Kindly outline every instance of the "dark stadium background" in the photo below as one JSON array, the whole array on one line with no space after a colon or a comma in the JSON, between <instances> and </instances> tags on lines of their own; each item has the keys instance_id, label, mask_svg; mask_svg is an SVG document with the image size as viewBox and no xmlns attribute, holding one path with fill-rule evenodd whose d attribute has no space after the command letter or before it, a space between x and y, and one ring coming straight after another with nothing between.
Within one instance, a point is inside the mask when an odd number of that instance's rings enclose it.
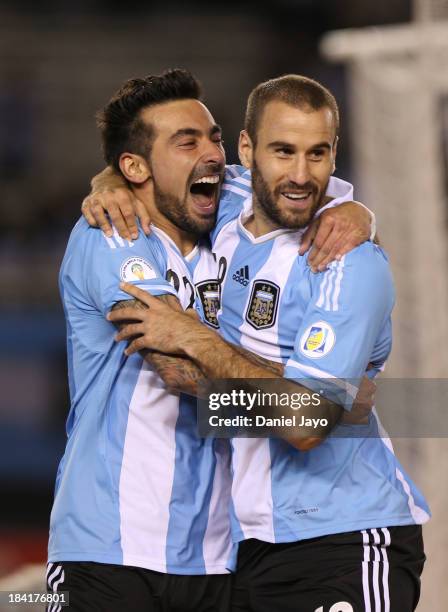
<instances>
[{"instance_id":1,"label":"dark stadium background","mask_svg":"<svg viewBox=\"0 0 448 612\"><path fill-rule=\"evenodd\" d=\"M69 405L66 386L65 327L57 286L58 269L69 233L79 214L80 204L89 189L89 178L103 166L93 115L124 79L178 66L190 68L203 83L208 104L223 129L229 163L237 161L236 144L243 117L246 97L256 82L292 71L314 77L330 87L340 102L343 126L349 111L344 67L326 62L318 55L318 42L324 32L335 29L405 22L412 18L409 0L277 0L273 2L133 2L89 0L42 0L38 2L13 0L0 2L0 387L0 578L24 562L45 561L48 523L56 468L64 447L64 425ZM350 180L352 168L344 126L338 158L338 174Z\"/></svg>"}]
</instances>

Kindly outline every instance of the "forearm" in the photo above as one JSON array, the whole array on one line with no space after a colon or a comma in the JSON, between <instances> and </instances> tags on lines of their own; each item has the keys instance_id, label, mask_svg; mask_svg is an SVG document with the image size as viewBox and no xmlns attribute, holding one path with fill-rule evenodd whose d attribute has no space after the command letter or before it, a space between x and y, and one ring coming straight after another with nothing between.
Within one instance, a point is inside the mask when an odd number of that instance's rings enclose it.
<instances>
[{"instance_id":1,"label":"forearm","mask_svg":"<svg viewBox=\"0 0 448 612\"><path fill-rule=\"evenodd\" d=\"M187 357L168 355L156 352L148 351L142 351L141 353L146 361L153 366L153 367L169 389L177 392L181 392L198 397L198 387L200 383L205 381L206 378L198 366Z\"/></svg>"},{"instance_id":2,"label":"forearm","mask_svg":"<svg viewBox=\"0 0 448 612\"><path fill-rule=\"evenodd\" d=\"M255 355L248 356L245 349L229 344L215 332L198 323L182 334L181 345L182 352L193 360L205 374L207 378L214 379L276 378L280 375L266 364L262 362L262 358L255 359Z\"/></svg>"},{"instance_id":3,"label":"forearm","mask_svg":"<svg viewBox=\"0 0 448 612\"><path fill-rule=\"evenodd\" d=\"M128 186L126 181L122 175L118 173L115 169L108 165L106 168L92 178L91 183L91 189L92 193L94 192L106 190L111 190L124 187L125 188Z\"/></svg>"},{"instance_id":4,"label":"forearm","mask_svg":"<svg viewBox=\"0 0 448 612\"><path fill-rule=\"evenodd\" d=\"M281 392L289 394L310 394L310 389L287 379L283 378L283 364L275 364L252 354L242 348L231 345L226 342L214 332L202 326L194 326L190 333L185 334L182 344L183 352L191 357L209 379L240 379L239 386L244 387L244 391L252 393L259 390L263 392L272 392L267 379L277 379L282 378ZM308 419L318 419L319 427L283 428L280 432L281 437L298 449L304 451L309 450L322 442L339 421L342 413L342 408L324 397L320 396L319 405L301 405L300 416L306 423ZM278 418L285 415L284 409L280 406L269 406L269 417ZM264 406L257 406L257 410L262 414L265 410ZM257 379L256 384L250 379Z\"/></svg>"},{"instance_id":5,"label":"forearm","mask_svg":"<svg viewBox=\"0 0 448 612\"><path fill-rule=\"evenodd\" d=\"M181 392L198 397L201 383L205 383L206 377L197 364L192 361L189 357L178 356L149 351L142 351L141 353L147 362L151 364L168 387L174 391ZM284 368L283 364L270 361L255 354L246 349L232 345L235 351L244 356L253 363L267 368L273 372L276 376L282 376Z\"/></svg>"},{"instance_id":6,"label":"forearm","mask_svg":"<svg viewBox=\"0 0 448 612\"><path fill-rule=\"evenodd\" d=\"M231 346L242 356L249 360L252 363L256 365L261 367L266 368L272 372L277 377L283 377L284 371L284 367L283 363L279 362L272 361L262 357L242 347L238 346L232 344Z\"/></svg>"}]
</instances>

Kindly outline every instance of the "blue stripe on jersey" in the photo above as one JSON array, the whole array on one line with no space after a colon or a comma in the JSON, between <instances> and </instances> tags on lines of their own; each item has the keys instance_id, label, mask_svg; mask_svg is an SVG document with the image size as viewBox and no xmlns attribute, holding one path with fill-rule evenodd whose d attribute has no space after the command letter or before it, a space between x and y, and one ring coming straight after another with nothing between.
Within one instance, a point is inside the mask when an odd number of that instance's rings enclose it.
<instances>
[{"instance_id":1,"label":"blue stripe on jersey","mask_svg":"<svg viewBox=\"0 0 448 612\"><path fill-rule=\"evenodd\" d=\"M72 415L72 428L58 474L55 501L52 512L49 546L49 558L53 560L86 560L86 552L90 561L122 564L122 552L120 544L120 517L117 496L110 491L118 491L124 439L128 414L128 406L121 393L133 393L141 366L141 357L135 354L124 360L122 342L113 350L112 360L120 377L120 384L115 386L110 398L110 406L92 401L87 409L83 410L81 419L76 414L76 424ZM66 469L70 469L70 481L63 481L62 475ZM103 381L107 386L112 381ZM110 441L107 445L106 435Z\"/></svg>"},{"instance_id":2,"label":"blue stripe on jersey","mask_svg":"<svg viewBox=\"0 0 448 612\"><path fill-rule=\"evenodd\" d=\"M121 473L126 430L129 416L129 404L123 397L132 397L137 383L141 368L141 358L139 354L134 354L126 359L120 372L120 384L116 385L111 395L109 411L104 415L107 421L107 428L102 430L107 439L102 442L106 445L105 461L109 468L114 489L118 492ZM118 499L114 494L106 503L102 511L102 520L108 521L111 531L115 528L115 534L112 540L112 548L114 555L122 555L119 563L123 563L120 532L120 511ZM103 491L107 491L107 487L103 487Z\"/></svg>"},{"instance_id":3,"label":"blue stripe on jersey","mask_svg":"<svg viewBox=\"0 0 448 612\"><path fill-rule=\"evenodd\" d=\"M279 306L279 314L285 312L289 312L293 303L295 306L295 317L289 316L278 316L278 341L282 362L285 363L291 355L291 338L294 337L297 331L296 326L300 316L305 312L309 301L311 297L308 280L309 270L307 266L306 258L299 258L299 256L293 264L289 275L282 291Z\"/></svg>"},{"instance_id":4,"label":"blue stripe on jersey","mask_svg":"<svg viewBox=\"0 0 448 612\"><path fill-rule=\"evenodd\" d=\"M175 439L176 443L174 479L170 504L170 515L166 546L167 573L184 574L191 574L193 565L198 573L206 573L202 547L208 521L209 510L216 460L213 448L213 439L202 439L197 436L197 412L196 399L183 394L180 394L179 415L176 425ZM186 458L191 460L186 462Z\"/></svg>"}]
</instances>

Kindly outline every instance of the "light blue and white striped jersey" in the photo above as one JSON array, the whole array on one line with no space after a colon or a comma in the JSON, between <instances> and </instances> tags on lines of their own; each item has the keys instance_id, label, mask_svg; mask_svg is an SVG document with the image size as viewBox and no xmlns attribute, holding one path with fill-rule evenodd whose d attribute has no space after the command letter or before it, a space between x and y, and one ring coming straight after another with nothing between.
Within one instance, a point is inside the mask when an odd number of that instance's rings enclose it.
<instances>
[{"instance_id":1,"label":"light blue and white striped jersey","mask_svg":"<svg viewBox=\"0 0 448 612\"><path fill-rule=\"evenodd\" d=\"M219 223L213 235L212 247L224 272L221 290L221 308L218 317L221 333L224 338L264 357L285 364L285 376L292 379L308 378L307 386L323 379L361 379L370 361L377 371L382 367L391 349L391 314L394 298L393 285L386 256L380 248L368 241L331 265L328 271L314 275L307 264L307 256L297 255L301 232L280 229L255 239L244 227L244 222L251 216L252 207L249 172L225 182ZM233 439L232 532L235 541L250 538L271 542L287 542L329 534L363 529L424 523L429 517L429 510L422 495L406 474L396 458L390 441L373 413L367 426L339 426L318 448L302 453L280 439ZM353 198L351 185L331 177L326 195L334 197L331 206ZM360 437L373 432L381 433L383 437ZM359 437L338 437L338 434L355 435Z\"/></svg>"},{"instance_id":2,"label":"light blue and white striped jersey","mask_svg":"<svg viewBox=\"0 0 448 612\"><path fill-rule=\"evenodd\" d=\"M128 565L177 574L225 573L233 567L235 548L231 543L229 518L225 501L230 495L229 451L225 441L204 440L197 436L196 400L186 395L169 393L161 379L138 353L127 358L123 353L126 343L115 343L116 328L104 318L114 303L131 298L119 289L120 279L131 282L155 295L176 294L184 308L195 305L210 325L216 326L217 299L216 264L207 245L198 245L189 256L184 258L172 240L155 226L148 238L141 231L135 243L122 240L115 231L114 238L106 238L101 231L90 228L82 218L72 232L60 272L60 287L66 315L68 340L67 344L71 407L67 423L67 445L57 473L55 499L50 524L49 561L89 561Z\"/></svg>"}]
</instances>

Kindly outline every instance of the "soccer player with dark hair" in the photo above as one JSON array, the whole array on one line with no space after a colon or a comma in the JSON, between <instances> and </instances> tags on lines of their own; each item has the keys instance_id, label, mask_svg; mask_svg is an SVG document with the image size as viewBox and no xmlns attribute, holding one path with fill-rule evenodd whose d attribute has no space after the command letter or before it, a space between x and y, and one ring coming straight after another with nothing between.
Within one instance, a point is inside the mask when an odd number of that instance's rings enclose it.
<instances>
[{"instance_id":1,"label":"soccer player with dark hair","mask_svg":"<svg viewBox=\"0 0 448 612\"><path fill-rule=\"evenodd\" d=\"M95 230L82 218L72 231L60 272L60 286L67 323L67 346L71 407L67 422L67 445L57 473L55 499L51 517L47 580L49 590L69 591L71 611L180 610L194 612L228 610L232 577L229 572L235 568L236 548L231 539L228 506L230 492L228 444L197 437L195 398L174 390L192 391L198 370L193 362L151 352L126 357L115 339L116 329L106 316L123 308L134 313L146 305L120 290L119 283L125 281L188 315L198 310L207 326L216 327L218 296L216 262L209 248L208 234L216 222L220 190L225 174L225 159L220 129L200 98L200 86L188 71L172 70L160 75L127 81L98 115L105 159L131 187L154 224L150 236L140 232L133 240ZM242 168L227 168L227 179L240 175ZM360 230L370 223L364 220L354 225ZM339 217L350 218L350 213L341 209Z\"/></svg>"},{"instance_id":2,"label":"soccer player with dark hair","mask_svg":"<svg viewBox=\"0 0 448 612\"><path fill-rule=\"evenodd\" d=\"M190 358L209 379L269 378L265 366L253 364L230 343L236 343L284 366L285 390L294 380L298 390L311 389L318 393L324 383L337 411L332 418L350 411L358 382L369 367L371 377L382 369L391 349L391 315L395 294L386 255L377 245L367 241L330 265L328 271L314 275L305 256L296 254L296 243L311 220L329 204L325 193L344 193L344 183L331 177L336 157L338 116L333 97L320 84L297 75L287 75L259 85L249 98L246 126L240 137L240 157L248 172L224 183L218 222L212 233L212 249L227 271L221 284L220 335L128 285L124 289L149 307L133 316L128 310L110 315L111 320L133 319L121 331L116 339L130 341L125 354L150 349ZM232 534L239 547L233 610L257 612L308 610L315 612L389 611L410 612L417 607L424 556L421 525L430 518L427 502L396 459L391 443L374 412L365 425L347 425L334 419L314 437L310 434L300 442L291 433L292 445L279 438L239 438L232 440ZM304 412L311 415L317 410L309 406ZM340 393L343 380L346 394Z\"/></svg>"}]
</instances>

